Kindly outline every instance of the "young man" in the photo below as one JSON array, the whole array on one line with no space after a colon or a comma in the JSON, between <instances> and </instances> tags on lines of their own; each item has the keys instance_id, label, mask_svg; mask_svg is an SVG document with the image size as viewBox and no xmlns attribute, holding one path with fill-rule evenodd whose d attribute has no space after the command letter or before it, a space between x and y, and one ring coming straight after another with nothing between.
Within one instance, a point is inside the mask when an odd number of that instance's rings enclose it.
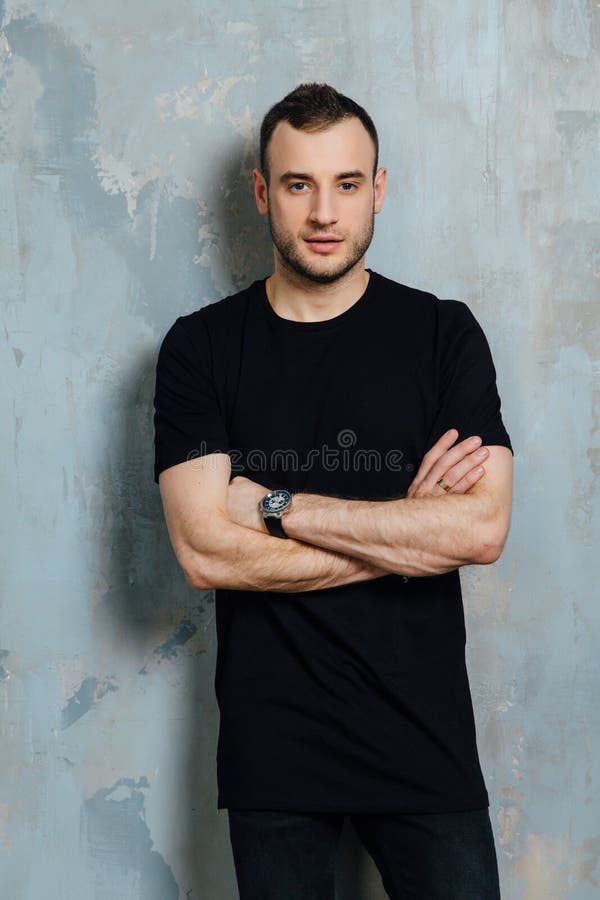
<instances>
[{"instance_id":1,"label":"young man","mask_svg":"<svg viewBox=\"0 0 600 900\"><path fill-rule=\"evenodd\" d=\"M486 790L479 763L464 651L465 637L459 566L494 562L502 550L511 517L512 446L502 421L493 364L485 336L467 306L395 282L365 268L365 256L385 194L386 169L378 166L378 135L366 111L328 85L300 85L267 113L261 128L261 162L253 174L257 210L268 218L275 251L273 274L238 293L178 319L164 338L156 370L156 471L174 551L191 585L216 591L218 650L215 683L221 714L217 758L218 808L227 808L240 900L333 900L335 847L346 814L376 863L390 898L493 900L500 895Z\"/></svg>"}]
</instances>

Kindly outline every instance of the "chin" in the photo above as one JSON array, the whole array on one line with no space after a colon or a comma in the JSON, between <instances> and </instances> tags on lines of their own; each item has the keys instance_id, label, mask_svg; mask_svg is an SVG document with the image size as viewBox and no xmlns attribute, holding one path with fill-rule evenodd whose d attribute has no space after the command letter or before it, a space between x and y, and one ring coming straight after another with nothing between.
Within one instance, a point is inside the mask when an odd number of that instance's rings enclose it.
<instances>
[{"instance_id":1,"label":"chin","mask_svg":"<svg viewBox=\"0 0 600 900\"><path fill-rule=\"evenodd\" d=\"M320 284L330 284L340 279L345 275L357 264L358 260L337 261L330 267L317 268L309 263L295 259L287 259L286 264L298 275L309 281Z\"/></svg>"},{"instance_id":2,"label":"chin","mask_svg":"<svg viewBox=\"0 0 600 900\"><path fill-rule=\"evenodd\" d=\"M320 273L312 273L304 275L307 279L320 284L329 284L338 280L346 274L348 270L344 270L342 271L336 271L328 273L324 272Z\"/></svg>"}]
</instances>

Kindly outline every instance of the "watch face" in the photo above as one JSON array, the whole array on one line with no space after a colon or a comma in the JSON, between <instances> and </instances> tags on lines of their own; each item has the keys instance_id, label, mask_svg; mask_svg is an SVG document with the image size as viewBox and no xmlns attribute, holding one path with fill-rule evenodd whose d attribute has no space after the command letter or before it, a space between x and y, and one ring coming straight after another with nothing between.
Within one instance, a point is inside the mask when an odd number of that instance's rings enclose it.
<instances>
[{"instance_id":1,"label":"watch face","mask_svg":"<svg viewBox=\"0 0 600 900\"><path fill-rule=\"evenodd\" d=\"M284 489L278 489L266 495L261 502L261 505L264 512L269 513L275 513L280 512L286 508L290 503L291 499L291 493Z\"/></svg>"}]
</instances>

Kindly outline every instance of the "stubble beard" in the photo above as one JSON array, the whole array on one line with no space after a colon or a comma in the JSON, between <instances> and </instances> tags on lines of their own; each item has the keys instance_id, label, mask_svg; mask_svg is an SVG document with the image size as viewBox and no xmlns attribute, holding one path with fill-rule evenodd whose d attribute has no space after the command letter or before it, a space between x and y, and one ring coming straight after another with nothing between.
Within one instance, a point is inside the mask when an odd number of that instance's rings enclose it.
<instances>
[{"instance_id":1,"label":"stubble beard","mask_svg":"<svg viewBox=\"0 0 600 900\"><path fill-rule=\"evenodd\" d=\"M374 213L372 213L369 221L364 228L351 242L349 251L345 259L340 261L337 267L327 270L319 270L315 260L314 266L307 262L297 250L295 241L290 233L278 229L269 212L268 219L270 232L273 243L281 258L283 265L301 277L311 282L321 284L331 284L347 274L365 254L372 241L374 230Z\"/></svg>"}]
</instances>

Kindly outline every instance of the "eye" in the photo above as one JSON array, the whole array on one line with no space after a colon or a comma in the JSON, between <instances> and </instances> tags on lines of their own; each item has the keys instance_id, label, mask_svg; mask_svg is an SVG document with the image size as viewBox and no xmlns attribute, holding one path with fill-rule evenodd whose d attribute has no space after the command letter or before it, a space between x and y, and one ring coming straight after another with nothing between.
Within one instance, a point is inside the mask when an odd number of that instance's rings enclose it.
<instances>
[{"instance_id":1,"label":"eye","mask_svg":"<svg viewBox=\"0 0 600 900\"><path fill-rule=\"evenodd\" d=\"M356 189L357 185L353 183L349 182L344 182L340 184L340 188L341 187L343 192L351 192Z\"/></svg>"},{"instance_id":2,"label":"eye","mask_svg":"<svg viewBox=\"0 0 600 900\"><path fill-rule=\"evenodd\" d=\"M308 185L304 182L295 182L290 185L290 189L294 192L299 193L304 192L303 188L308 188Z\"/></svg>"}]
</instances>

